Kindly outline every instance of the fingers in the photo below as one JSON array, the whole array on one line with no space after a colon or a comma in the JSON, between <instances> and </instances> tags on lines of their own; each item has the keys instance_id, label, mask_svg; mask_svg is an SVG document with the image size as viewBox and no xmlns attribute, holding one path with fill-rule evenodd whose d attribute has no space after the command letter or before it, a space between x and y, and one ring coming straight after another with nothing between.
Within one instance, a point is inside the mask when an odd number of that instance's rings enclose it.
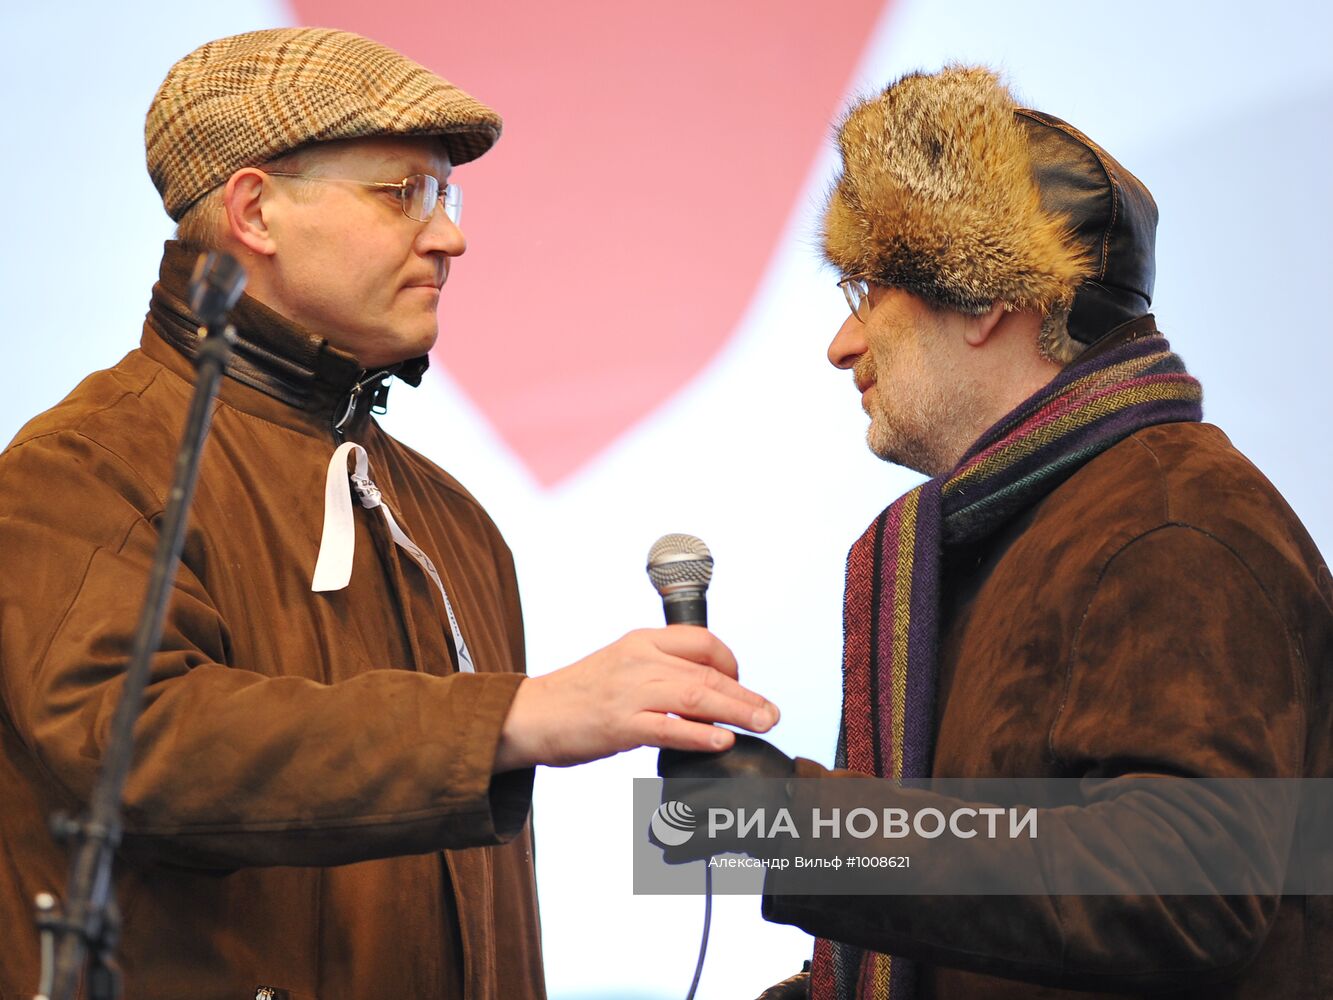
<instances>
[{"instance_id":1,"label":"fingers","mask_svg":"<svg viewBox=\"0 0 1333 1000\"><path fill-rule=\"evenodd\" d=\"M742 685L732 677L712 669L687 660L673 657L661 664L681 683L714 691L725 697L745 702L754 707L772 706L762 695Z\"/></svg>"},{"instance_id":2,"label":"fingers","mask_svg":"<svg viewBox=\"0 0 1333 1000\"><path fill-rule=\"evenodd\" d=\"M707 630L689 626L636 631L567 667L524 682L519 688L506 721L497 760L506 770L539 762L561 766L595 760L626 749L645 745L700 752L721 751L733 745L736 735L711 723L720 723L755 732L766 732L778 722L779 712L766 698L738 684L736 659L729 649Z\"/></svg>"},{"instance_id":3,"label":"fingers","mask_svg":"<svg viewBox=\"0 0 1333 1000\"><path fill-rule=\"evenodd\" d=\"M657 665L662 669L644 677L650 701L642 706L652 711L671 714L687 720L723 723L758 732L766 732L776 724L780 716L778 708L761 695L742 686L737 680L737 662L731 650L707 629L676 625L638 633L667 657ZM706 734L694 732L695 739L704 739Z\"/></svg>"},{"instance_id":4,"label":"fingers","mask_svg":"<svg viewBox=\"0 0 1333 1000\"><path fill-rule=\"evenodd\" d=\"M735 743L735 735L729 731L715 726L652 712L643 712L635 721L644 730L641 745L692 752L717 752L728 749Z\"/></svg>"},{"instance_id":5,"label":"fingers","mask_svg":"<svg viewBox=\"0 0 1333 1000\"><path fill-rule=\"evenodd\" d=\"M688 625L670 625L663 628L644 632L661 652L710 667L734 679L738 676L737 660L729 648L707 629Z\"/></svg>"},{"instance_id":6,"label":"fingers","mask_svg":"<svg viewBox=\"0 0 1333 1000\"><path fill-rule=\"evenodd\" d=\"M647 680L644 707L654 711L669 713L693 720L724 723L757 732L765 732L776 724L780 716L778 708L762 696L744 687L729 677L707 668L683 661L677 661Z\"/></svg>"}]
</instances>

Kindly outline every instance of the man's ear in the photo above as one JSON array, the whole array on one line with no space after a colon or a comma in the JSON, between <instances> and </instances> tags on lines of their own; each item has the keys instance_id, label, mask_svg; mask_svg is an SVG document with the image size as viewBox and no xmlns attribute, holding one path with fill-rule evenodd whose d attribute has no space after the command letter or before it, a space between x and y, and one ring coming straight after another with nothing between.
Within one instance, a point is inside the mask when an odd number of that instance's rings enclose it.
<instances>
[{"instance_id":1,"label":"man's ear","mask_svg":"<svg viewBox=\"0 0 1333 1000\"><path fill-rule=\"evenodd\" d=\"M234 173L226 183L223 196L224 211L229 234L244 247L257 254L270 256L276 252L277 246L267 218L271 197L271 179L257 168L245 168Z\"/></svg>"},{"instance_id":2,"label":"man's ear","mask_svg":"<svg viewBox=\"0 0 1333 1000\"><path fill-rule=\"evenodd\" d=\"M970 346L977 347L982 345L991 337L1010 310L1006 303L995 301L987 313L972 318L967 324L965 330L965 339Z\"/></svg>"}]
</instances>

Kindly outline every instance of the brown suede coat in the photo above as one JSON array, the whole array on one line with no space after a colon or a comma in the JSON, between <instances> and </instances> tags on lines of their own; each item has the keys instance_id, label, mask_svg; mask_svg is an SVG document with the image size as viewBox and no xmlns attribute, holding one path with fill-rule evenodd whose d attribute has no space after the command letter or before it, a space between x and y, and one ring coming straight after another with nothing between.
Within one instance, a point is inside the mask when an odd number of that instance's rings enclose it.
<instances>
[{"instance_id":1,"label":"brown suede coat","mask_svg":"<svg viewBox=\"0 0 1333 1000\"><path fill-rule=\"evenodd\" d=\"M1172 423L1143 430L1098 456L997 537L948 557L944 567L937 738L933 771L939 777L1102 777L1149 772L1212 777L1333 777L1333 590L1323 558L1281 496L1214 426ZM921 961L921 998L1009 1000L1091 995L1113 997L1160 995L1199 998L1322 998L1333 996L1333 897L1286 898L1010 897L824 897L767 895L764 915L817 934ZM1085 843L1090 867L1112 856L1114 843ZM829 775L813 761L797 762L801 777Z\"/></svg>"},{"instance_id":2,"label":"brown suede coat","mask_svg":"<svg viewBox=\"0 0 1333 1000\"><path fill-rule=\"evenodd\" d=\"M485 511L451 477L382 432L361 406L346 436L369 450L371 475L404 528L436 563L480 672L456 674L442 602L426 576L392 544L379 513L356 508L356 562L348 589L316 595L309 589L322 529L325 470L337 443L329 419L360 372L352 359L301 333L253 300L243 299L234 316L247 342L236 362L246 381L224 378L161 651L155 658L127 793L125 845L116 865L128 997L137 1000L250 1000L263 985L305 1000L408 998L519 1000L544 996L528 811L532 771L490 775L499 732L523 670L523 634L511 556ZM0 554L0 997L29 996L36 991L38 947L30 913L35 892L65 889L66 857L47 834L46 816L87 802L119 691L191 389L193 365L167 337L192 258L170 244L140 349L83 382L66 400L25 427L0 459Z\"/></svg>"}]
</instances>

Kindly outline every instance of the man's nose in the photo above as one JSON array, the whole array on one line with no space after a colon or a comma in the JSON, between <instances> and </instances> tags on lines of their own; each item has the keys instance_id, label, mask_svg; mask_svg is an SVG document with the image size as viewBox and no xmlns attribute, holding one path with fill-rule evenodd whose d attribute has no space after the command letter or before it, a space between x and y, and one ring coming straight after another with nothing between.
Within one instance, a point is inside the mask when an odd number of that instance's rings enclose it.
<instances>
[{"instance_id":1,"label":"man's nose","mask_svg":"<svg viewBox=\"0 0 1333 1000\"><path fill-rule=\"evenodd\" d=\"M461 256L466 250L467 244L465 235L459 226L449 218L442 205L437 205L436 209L429 220L425 223L419 236L419 241L424 252L442 252L449 257Z\"/></svg>"},{"instance_id":2,"label":"man's nose","mask_svg":"<svg viewBox=\"0 0 1333 1000\"><path fill-rule=\"evenodd\" d=\"M851 369L867 349L864 333L864 324L854 315L849 313L828 347L827 356L833 366L840 369Z\"/></svg>"}]
</instances>

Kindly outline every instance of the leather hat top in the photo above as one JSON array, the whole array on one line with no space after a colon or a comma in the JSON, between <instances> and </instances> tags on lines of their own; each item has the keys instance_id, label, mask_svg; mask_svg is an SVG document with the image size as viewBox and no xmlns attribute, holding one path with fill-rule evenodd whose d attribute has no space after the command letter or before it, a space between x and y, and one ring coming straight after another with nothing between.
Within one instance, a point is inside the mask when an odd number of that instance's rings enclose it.
<instances>
[{"instance_id":1,"label":"leather hat top","mask_svg":"<svg viewBox=\"0 0 1333 1000\"><path fill-rule=\"evenodd\" d=\"M1044 211L1065 218L1076 240L1090 254L1091 274L1078 286L1068 320L1068 331L1074 339L1089 345L1122 324L1149 312L1155 277L1155 233L1158 220L1157 206L1146 187L1103 149L1077 129L1058 118L1027 108L1013 112L1026 131L1033 173Z\"/></svg>"}]
</instances>

